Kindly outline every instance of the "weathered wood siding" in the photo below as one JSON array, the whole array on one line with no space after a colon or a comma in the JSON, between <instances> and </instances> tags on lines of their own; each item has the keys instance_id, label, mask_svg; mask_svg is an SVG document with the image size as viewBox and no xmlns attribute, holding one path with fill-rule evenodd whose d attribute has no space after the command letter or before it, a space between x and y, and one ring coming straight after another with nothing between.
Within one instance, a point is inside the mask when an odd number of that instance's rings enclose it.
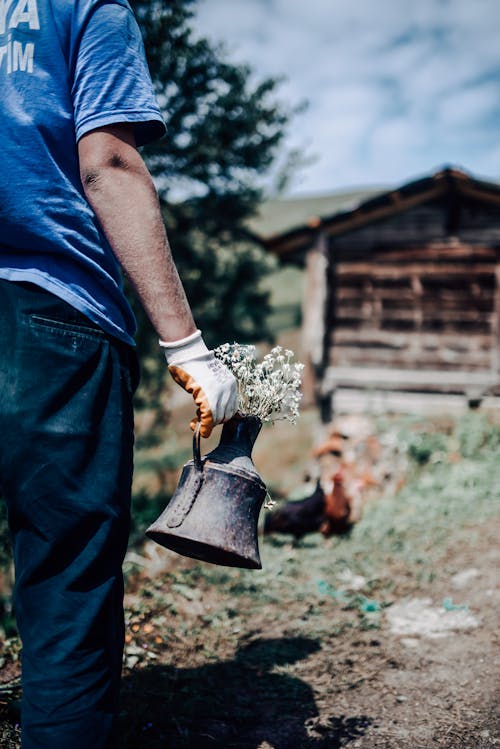
<instances>
[{"instance_id":1,"label":"weathered wood siding","mask_svg":"<svg viewBox=\"0 0 500 749\"><path fill-rule=\"evenodd\" d=\"M376 370L379 378L385 369L400 370L397 387L404 387L405 371L419 373L407 381L414 381L424 389L431 389L441 371L445 381L436 384L436 389L446 391L446 373L455 372L458 377L450 377L450 390L464 390L468 380L473 381L475 372L479 382L490 382L499 376L500 297L499 282L500 211L497 207L474 204L455 205L449 199L418 206L405 213L337 238L331 243L329 279L330 301L328 311L329 347L325 359L326 369L337 385L341 381L367 387L357 369Z\"/></svg>"}]
</instances>

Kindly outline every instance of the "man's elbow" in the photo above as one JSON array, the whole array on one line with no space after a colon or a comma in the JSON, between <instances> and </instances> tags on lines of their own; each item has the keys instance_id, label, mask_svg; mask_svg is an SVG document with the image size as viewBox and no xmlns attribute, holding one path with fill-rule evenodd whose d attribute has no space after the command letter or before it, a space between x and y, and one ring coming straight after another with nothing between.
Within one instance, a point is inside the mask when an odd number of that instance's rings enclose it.
<instances>
[{"instance_id":1,"label":"man's elbow","mask_svg":"<svg viewBox=\"0 0 500 749\"><path fill-rule=\"evenodd\" d=\"M116 152L104 161L91 160L87 162L80 163L80 177L85 194L95 195L106 190L133 185L150 181L150 176L141 158L129 159Z\"/></svg>"},{"instance_id":2,"label":"man's elbow","mask_svg":"<svg viewBox=\"0 0 500 749\"><path fill-rule=\"evenodd\" d=\"M119 180L126 174L140 173L145 167L142 158L136 148L131 127L111 126L107 128L102 128L84 135L79 142L78 149L81 182L85 191L89 190L94 192L100 189L105 182Z\"/></svg>"},{"instance_id":3,"label":"man's elbow","mask_svg":"<svg viewBox=\"0 0 500 749\"><path fill-rule=\"evenodd\" d=\"M87 190L92 191L99 189L102 178L102 171L97 167L86 167L80 166L80 176L83 188L86 193Z\"/></svg>"}]
</instances>

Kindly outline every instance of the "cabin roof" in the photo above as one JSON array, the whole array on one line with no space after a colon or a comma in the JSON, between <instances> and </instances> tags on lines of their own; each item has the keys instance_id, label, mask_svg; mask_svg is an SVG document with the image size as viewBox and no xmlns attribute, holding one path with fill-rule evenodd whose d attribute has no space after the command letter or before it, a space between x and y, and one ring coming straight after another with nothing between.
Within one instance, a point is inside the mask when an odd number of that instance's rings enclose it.
<instances>
[{"instance_id":1,"label":"cabin roof","mask_svg":"<svg viewBox=\"0 0 500 749\"><path fill-rule=\"evenodd\" d=\"M500 184L479 179L459 169L447 166L432 174L391 189L374 188L316 197L269 201L262 206L258 215L252 222L249 228L266 247L281 256L302 251L310 246L320 227L328 236L339 236L371 223L405 211L414 206L452 192L474 199L500 206Z\"/></svg>"},{"instance_id":2,"label":"cabin roof","mask_svg":"<svg viewBox=\"0 0 500 749\"><path fill-rule=\"evenodd\" d=\"M265 240L288 233L305 227L314 226L317 219L353 210L367 200L385 192L388 188L368 188L356 190L337 192L329 194L283 199L275 199L267 201L261 205L257 216L251 220L250 227L259 237Z\"/></svg>"}]
</instances>

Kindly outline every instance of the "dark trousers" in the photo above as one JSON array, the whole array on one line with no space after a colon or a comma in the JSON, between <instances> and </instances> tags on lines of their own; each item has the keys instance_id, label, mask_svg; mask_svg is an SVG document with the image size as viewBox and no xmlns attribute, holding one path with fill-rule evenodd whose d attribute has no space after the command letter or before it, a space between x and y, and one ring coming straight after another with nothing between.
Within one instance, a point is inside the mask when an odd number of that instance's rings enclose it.
<instances>
[{"instance_id":1,"label":"dark trousers","mask_svg":"<svg viewBox=\"0 0 500 749\"><path fill-rule=\"evenodd\" d=\"M113 723L116 715L124 636L122 564L129 532L133 439L132 395L137 383L137 362L132 348L112 339L66 303L33 285L0 281L0 488L7 502L16 573L14 603L22 644L23 691L21 728L23 749L102 749L112 746Z\"/></svg>"}]
</instances>

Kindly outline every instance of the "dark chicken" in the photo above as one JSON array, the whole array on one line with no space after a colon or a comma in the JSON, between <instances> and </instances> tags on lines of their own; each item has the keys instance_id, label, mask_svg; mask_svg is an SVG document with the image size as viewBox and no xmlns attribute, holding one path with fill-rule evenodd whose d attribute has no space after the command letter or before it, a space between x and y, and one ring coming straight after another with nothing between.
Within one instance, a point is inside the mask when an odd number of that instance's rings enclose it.
<instances>
[{"instance_id":1,"label":"dark chicken","mask_svg":"<svg viewBox=\"0 0 500 749\"><path fill-rule=\"evenodd\" d=\"M296 540L308 533L317 532L325 519L325 494L318 480L313 494L301 500L287 502L277 509L265 516L264 525L264 534L277 533L284 533L294 535Z\"/></svg>"},{"instance_id":2,"label":"dark chicken","mask_svg":"<svg viewBox=\"0 0 500 749\"><path fill-rule=\"evenodd\" d=\"M352 524L351 513L352 505L351 498L347 493L344 486L342 474L339 470L333 477L332 490L326 494L318 480L313 494L301 500L287 502L273 512L267 514L264 521L264 534L277 533L291 534L298 540L308 533L321 532L325 537L342 534L348 531Z\"/></svg>"}]
</instances>

